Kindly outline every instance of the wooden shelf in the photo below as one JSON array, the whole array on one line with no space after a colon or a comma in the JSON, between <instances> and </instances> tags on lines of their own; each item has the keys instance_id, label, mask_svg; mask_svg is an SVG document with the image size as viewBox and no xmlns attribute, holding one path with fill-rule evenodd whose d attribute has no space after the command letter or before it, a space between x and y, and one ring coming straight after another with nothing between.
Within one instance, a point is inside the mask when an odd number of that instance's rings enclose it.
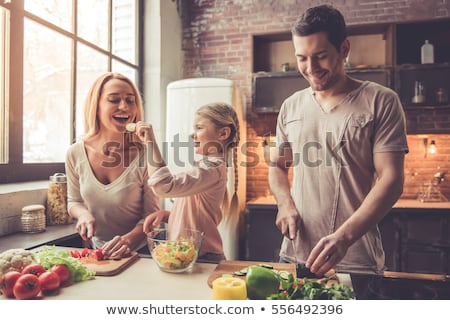
<instances>
[{"instance_id":1,"label":"wooden shelf","mask_svg":"<svg viewBox=\"0 0 450 320\"><path fill-rule=\"evenodd\" d=\"M346 72L354 78L376 82L391 88L397 92L403 104L411 128L416 133L449 132L448 123L443 122L450 111L450 18L421 21L403 23L392 23L349 25L347 31L351 46L349 61L351 67L346 68ZM276 33L253 35L253 110L257 113L277 113L284 99L296 91L310 86L298 73L290 31ZM425 40L429 40L434 47L434 58L435 64L420 64L420 55L421 47ZM426 103L420 104L413 104L411 100L414 95L414 89L415 81L422 81L425 86ZM439 88L447 91L449 103L439 103L435 93ZM283 63L289 63L290 70L286 72L281 72ZM418 111L423 112L428 117L420 116Z\"/></svg>"}]
</instances>

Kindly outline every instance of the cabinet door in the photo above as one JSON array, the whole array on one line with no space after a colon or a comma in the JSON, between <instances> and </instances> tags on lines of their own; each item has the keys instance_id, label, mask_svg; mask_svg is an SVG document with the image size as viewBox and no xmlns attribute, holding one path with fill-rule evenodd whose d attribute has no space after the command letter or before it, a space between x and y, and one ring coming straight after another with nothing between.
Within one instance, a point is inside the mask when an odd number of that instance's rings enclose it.
<instances>
[{"instance_id":1,"label":"cabinet door","mask_svg":"<svg viewBox=\"0 0 450 320\"><path fill-rule=\"evenodd\" d=\"M423 213L424 214L406 214L402 220L402 242L409 244L421 244L430 246L437 243L445 242L446 234L446 217L442 215L439 215Z\"/></svg>"},{"instance_id":2,"label":"cabinet door","mask_svg":"<svg viewBox=\"0 0 450 320\"><path fill-rule=\"evenodd\" d=\"M450 229L448 212L444 210L423 209L423 210L416 209L406 210L395 215L395 224L400 236L400 263L401 271L408 272L433 273L449 273L449 261L450 250L449 233Z\"/></svg>"},{"instance_id":3,"label":"cabinet door","mask_svg":"<svg viewBox=\"0 0 450 320\"><path fill-rule=\"evenodd\" d=\"M444 251L437 249L425 246L406 245L402 247L402 271L407 272L430 273L436 273L443 274L447 273L447 266L446 255Z\"/></svg>"},{"instance_id":4,"label":"cabinet door","mask_svg":"<svg viewBox=\"0 0 450 320\"><path fill-rule=\"evenodd\" d=\"M394 215L391 213L384 217L382 221L378 225L382 239L383 247L385 254L385 265L388 270L393 271L400 271L399 259L400 255L399 248L400 248L399 237L399 233L394 222Z\"/></svg>"},{"instance_id":5,"label":"cabinet door","mask_svg":"<svg viewBox=\"0 0 450 320\"><path fill-rule=\"evenodd\" d=\"M247 232L247 241L246 260L260 261L277 262L279 261L279 252L282 240L282 235L275 224L277 210L276 206L269 206L269 208L263 208L263 206L259 206L255 207L248 207L247 210L246 220Z\"/></svg>"}]
</instances>

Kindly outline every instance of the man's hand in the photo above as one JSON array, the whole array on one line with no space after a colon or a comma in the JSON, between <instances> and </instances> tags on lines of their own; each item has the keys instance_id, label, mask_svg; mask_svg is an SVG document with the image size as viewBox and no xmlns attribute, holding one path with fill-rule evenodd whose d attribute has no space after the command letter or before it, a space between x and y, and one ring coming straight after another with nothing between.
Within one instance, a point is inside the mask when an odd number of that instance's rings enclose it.
<instances>
[{"instance_id":1,"label":"man's hand","mask_svg":"<svg viewBox=\"0 0 450 320\"><path fill-rule=\"evenodd\" d=\"M279 207L276 219L276 225L281 232L284 236L290 239L294 239L296 235L300 225L301 221L300 216L295 208L289 207L291 208L280 206Z\"/></svg>"},{"instance_id":2,"label":"man's hand","mask_svg":"<svg viewBox=\"0 0 450 320\"><path fill-rule=\"evenodd\" d=\"M350 243L344 239L339 237L336 233L333 233L320 239L316 245L311 252L305 264L313 273L320 275L324 274L331 269L341 261L344 257L350 245Z\"/></svg>"}]
</instances>

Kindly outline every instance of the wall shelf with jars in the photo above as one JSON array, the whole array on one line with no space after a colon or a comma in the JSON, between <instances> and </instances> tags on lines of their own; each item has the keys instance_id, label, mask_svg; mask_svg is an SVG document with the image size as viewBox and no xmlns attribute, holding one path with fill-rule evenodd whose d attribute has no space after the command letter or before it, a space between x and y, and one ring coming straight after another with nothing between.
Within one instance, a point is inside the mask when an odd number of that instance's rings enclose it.
<instances>
[{"instance_id":1,"label":"wall shelf with jars","mask_svg":"<svg viewBox=\"0 0 450 320\"><path fill-rule=\"evenodd\" d=\"M390 23L355 25L348 25L348 32L351 48L346 65L346 72L357 79L374 81L394 89L399 94L407 116L407 121L411 121L414 132L441 133L450 132L450 128L446 124L422 128L421 119L425 117L437 119L445 115L450 116L450 18L425 21L416 21L405 23ZM253 110L257 113L277 113L284 99L295 91L308 87L308 83L302 78L297 69L290 31L278 33L268 34L258 34L253 36ZM421 49L426 39L434 48L432 63L422 64ZM419 109L422 114L418 116Z\"/></svg>"},{"instance_id":2,"label":"wall shelf with jars","mask_svg":"<svg viewBox=\"0 0 450 320\"><path fill-rule=\"evenodd\" d=\"M401 65L396 68L396 90L399 95L405 109L414 108L434 109L435 108L450 108L449 100L450 82L450 63L440 63L412 65Z\"/></svg>"}]
</instances>

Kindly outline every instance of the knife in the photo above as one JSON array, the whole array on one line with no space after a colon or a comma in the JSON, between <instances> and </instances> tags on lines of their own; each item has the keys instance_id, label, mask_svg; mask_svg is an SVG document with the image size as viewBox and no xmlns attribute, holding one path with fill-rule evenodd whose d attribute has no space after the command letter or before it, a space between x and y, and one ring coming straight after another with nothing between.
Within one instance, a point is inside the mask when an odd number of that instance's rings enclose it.
<instances>
[{"instance_id":1,"label":"knife","mask_svg":"<svg viewBox=\"0 0 450 320\"><path fill-rule=\"evenodd\" d=\"M86 239L83 239L83 247L88 249L90 246L90 241L87 237Z\"/></svg>"}]
</instances>

